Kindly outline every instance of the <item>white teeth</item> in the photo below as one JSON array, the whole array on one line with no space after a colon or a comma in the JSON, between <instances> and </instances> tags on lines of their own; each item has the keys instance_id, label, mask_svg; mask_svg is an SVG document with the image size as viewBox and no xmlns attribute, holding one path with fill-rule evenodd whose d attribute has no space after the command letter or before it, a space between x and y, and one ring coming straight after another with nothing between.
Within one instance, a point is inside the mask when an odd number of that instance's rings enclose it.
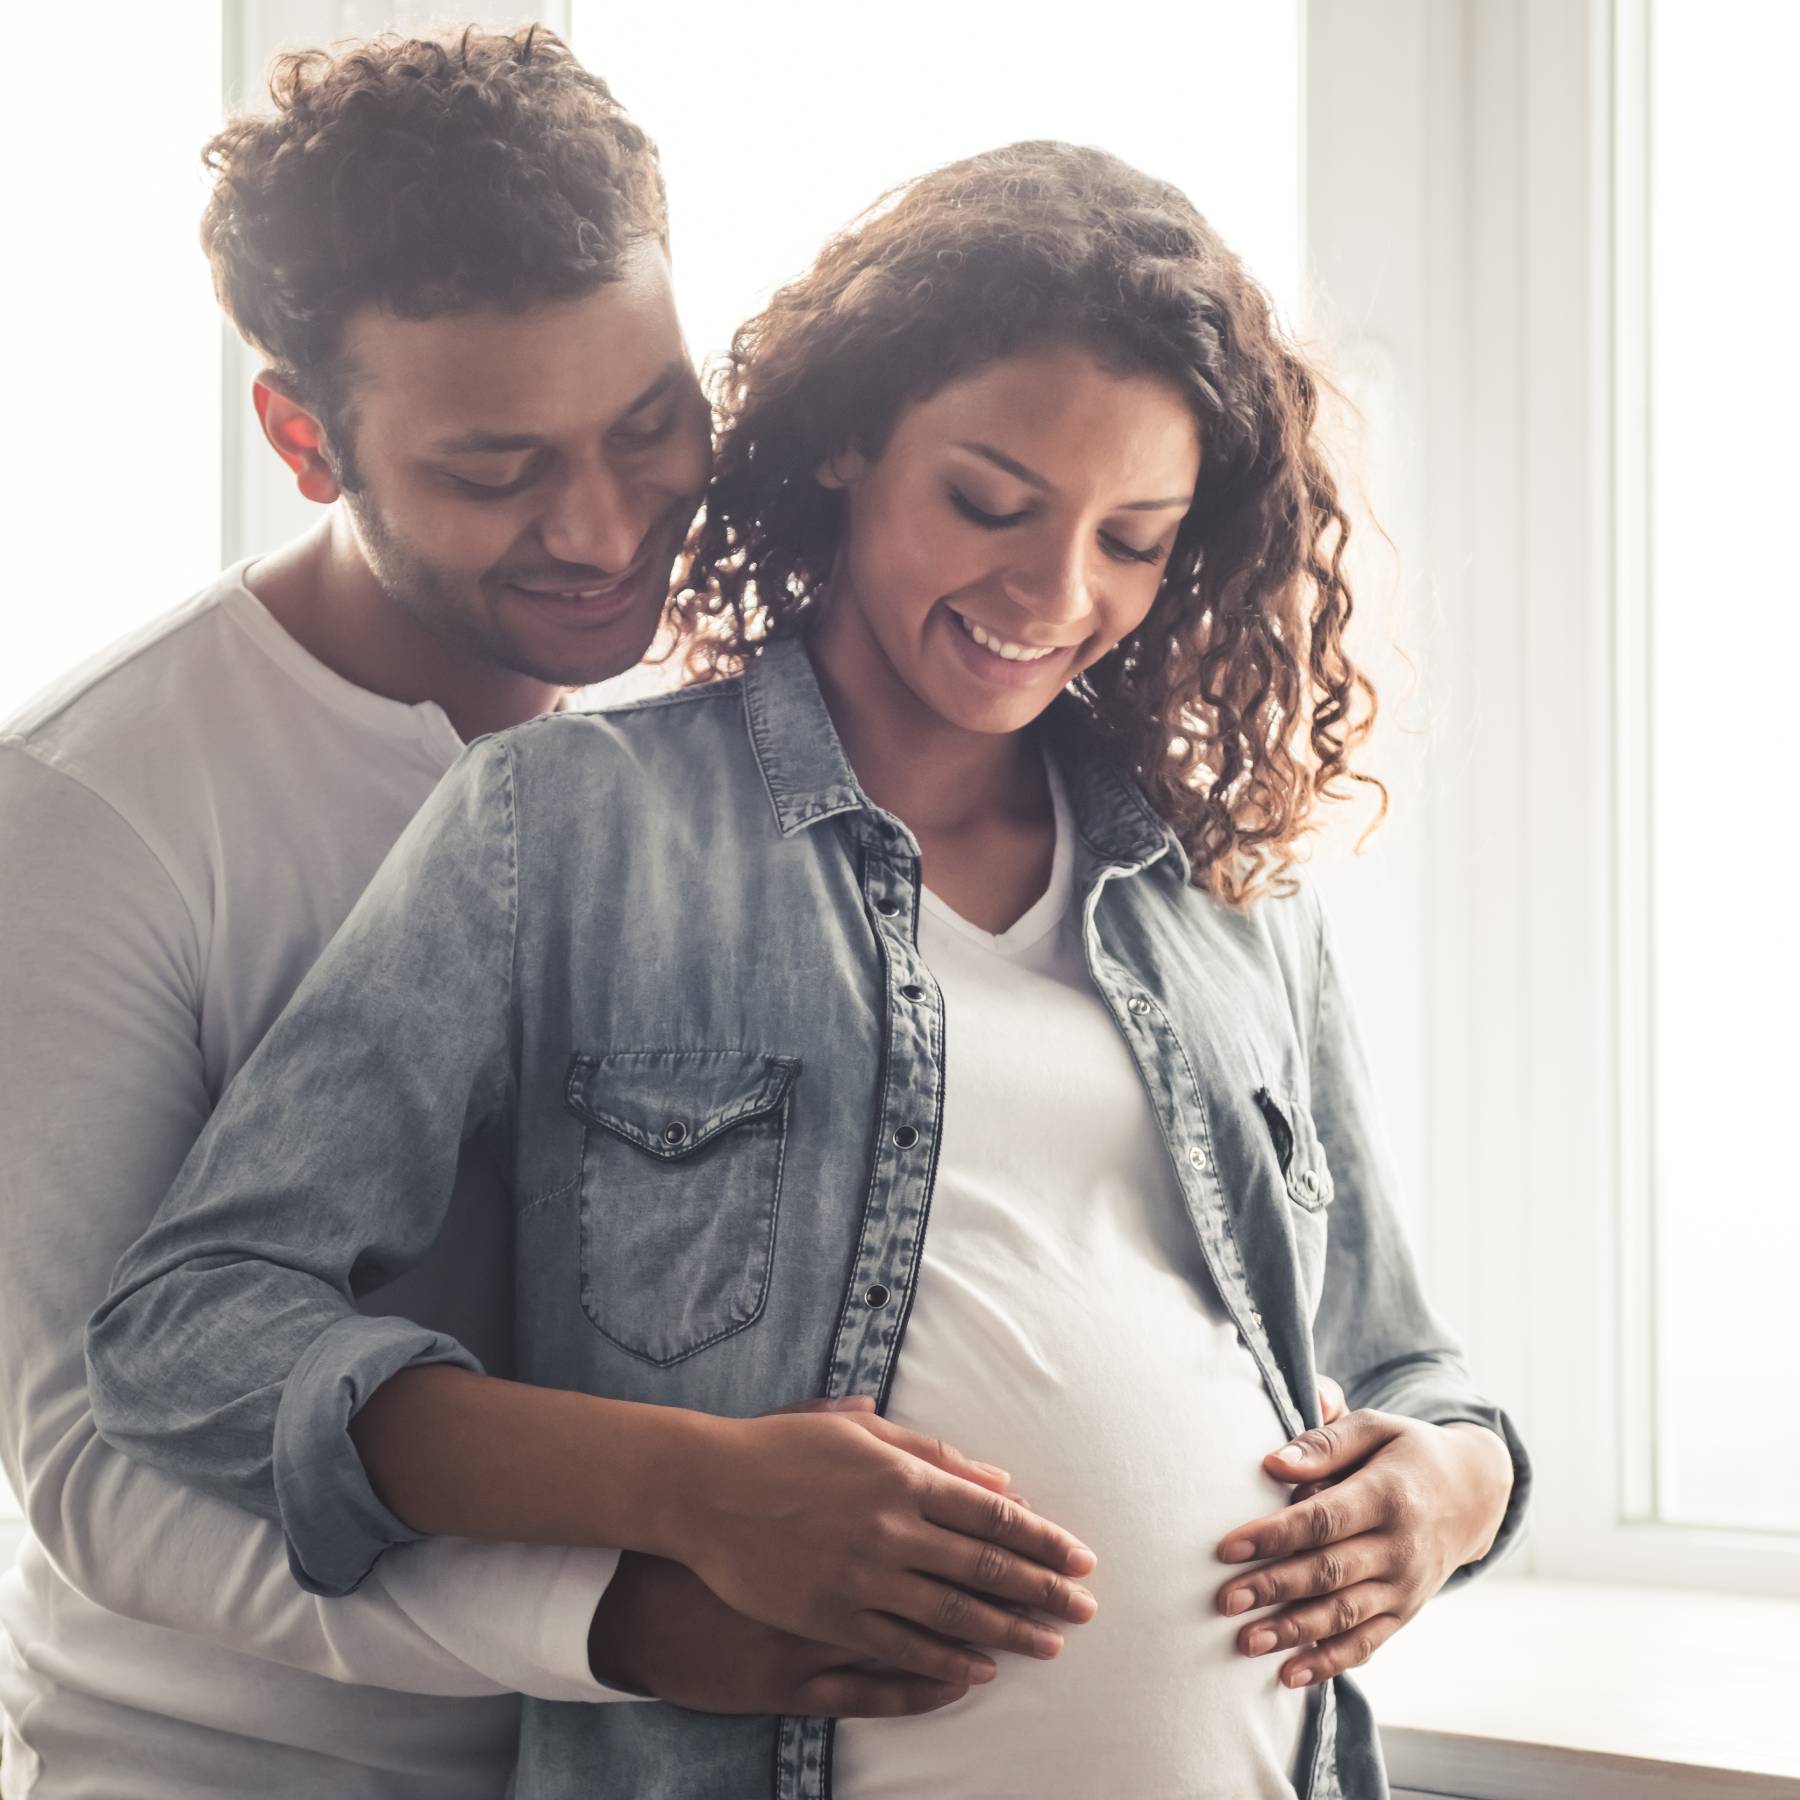
<instances>
[{"instance_id":1,"label":"white teeth","mask_svg":"<svg viewBox=\"0 0 1800 1800\"><path fill-rule=\"evenodd\" d=\"M956 617L967 633L980 646L1005 660L1017 662L1035 662L1056 654L1057 646L1033 647L1000 638L957 612Z\"/></svg>"}]
</instances>

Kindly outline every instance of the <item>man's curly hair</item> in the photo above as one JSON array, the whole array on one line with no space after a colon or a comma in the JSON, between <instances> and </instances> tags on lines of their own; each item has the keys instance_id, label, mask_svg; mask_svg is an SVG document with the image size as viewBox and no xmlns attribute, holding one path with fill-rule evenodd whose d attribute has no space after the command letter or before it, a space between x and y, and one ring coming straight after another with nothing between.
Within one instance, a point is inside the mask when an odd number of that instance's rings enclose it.
<instances>
[{"instance_id":1,"label":"man's curly hair","mask_svg":"<svg viewBox=\"0 0 1800 1800\"><path fill-rule=\"evenodd\" d=\"M349 464L351 371L341 351L345 322L367 305L413 320L480 308L511 310L584 295L618 277L622 257L635 243L666 238L666 198L655 145L554 33L536 25L505 35L469 29L439 38L394 35L278 56L268 81L274 112L235 117L206 147L203 160L216 179L200 230L220 302L241 333L321 417L338 463Z\"/></svg>"},{"instance_id":2,"label":"man's curly hair","mask_svg":"<svg viewBox=\"0 0 1800 1800\"><path fill-rule=\"evenodd\" d=\"M1320 799L1342 797L1346 780L1382 785L1348 766L1373 724L1376 696L1343 644L1352 601L1341 566L1350 525L1316 434L1320 381L1283 335L1267 297L1182 193L1099 150L1027 141L950 164L889 194L826 246L812 267L741 328L712 385L722 435L704 510L690 538L671 609L691 675L733 672L766 639L800 631L826 588L843 526L843 496L813 478L830 456L850 446L876 457L902 409L989 362L1050 344L1077 342L1110 368L1166 378L1189 400L1201 428L1201 476L1144 625L1078 679L1072 690L1095 730L1136 778L1190 855L1196 883L1232 905L1284 886Z\"/></svg>"}]
</instances>

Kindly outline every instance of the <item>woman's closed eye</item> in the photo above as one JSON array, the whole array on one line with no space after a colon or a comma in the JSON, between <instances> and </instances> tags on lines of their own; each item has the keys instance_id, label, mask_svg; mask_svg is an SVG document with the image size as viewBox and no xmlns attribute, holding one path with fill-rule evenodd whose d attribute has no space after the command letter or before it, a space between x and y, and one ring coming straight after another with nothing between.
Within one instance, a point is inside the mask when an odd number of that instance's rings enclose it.
<instances>
[{"instance_id":1,"label":"woman's closed eye","mask_svg":"<svg viewBox=\"0 0 1800 1800\"><path fill-rule=\"evenodd\" d=\"M1032 516L1032 509L1028 508L1009 513L995 513L985 510L956 488L948 489L949 497L956 510L971 523L988 530L1001 530L1023 522ZM1145 565L1152 565L1162 560L1165 550L1161 544L1143 548L1133 546L1106 533L1101 533L1101 544L1116 560Z\"/></svg>"}]
</instances>

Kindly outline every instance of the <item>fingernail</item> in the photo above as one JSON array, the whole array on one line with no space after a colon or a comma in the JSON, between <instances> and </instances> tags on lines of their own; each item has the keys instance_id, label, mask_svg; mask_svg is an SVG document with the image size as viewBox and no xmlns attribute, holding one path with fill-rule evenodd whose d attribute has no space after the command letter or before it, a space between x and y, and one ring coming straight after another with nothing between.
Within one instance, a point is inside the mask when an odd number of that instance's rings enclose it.
<instances>
[{"instance_id":1,"label":"fingernail","mask_svg":"<svg viewBox=\"0 0 1800 1800\"><path fill-rule=\"evenodd\" d=\"M1252 1655L1262 1655L1274 1648L1278 1640L1275 1632L1267 1628L1258 1628L1250 1633L1246 1645L1247 1652Z\"/></svg>"},{"instance_id":2,"label":"fingernail","mask_svg":"<svg viewBox=\"0 0 1800 1800\"><path fill-rule=\"evenodd\" d=\"M1256 1555L1255 1544L1249 1540L1239 1539L1227 1542L1220 1548L1219 1555L1221 1561L1230 1563L1250 1560Z\"/></svg>"},{"instance_id":3,"label":"fingernail","mask_svg":"<svg viewBox=\"0 0 1800 1800\"><path fill-rule=\"evenodd\" d=\"M972 1661L969 1670L969 1679L975 1683L986 1683L992 1681L997 1673L996 1665L990 1661Z\"/></svg>"},{"instance_id":4,"label":"fingernail","mask_svg":"<svg viewBox=\"0 0 1800 1800\"><path fill-rule=\"evenodd\" d=\"M1224 1611L1227 1615L1235 1616L1251 1609L1254 1603L1254 1596L1249 1589L1234 1589L1225 1596Z\"/></svg>"},{"instance_id":5,"label":"fingernail","mask_svg":"<svg viewBox=\"0 0 1800 1800\"><path fill-rule=\"evenodd\" d=\"M1064 1640L1058 1633L1046 1630L1038 1630L1031 1635L1034 1653L1041 1658L1048 1660L1058 1655L1062 1649Z\"/></svg>"},{"instance_id":6,"label":"fingernail","mask_svg":"<svg viewBox=\"0 0 1800 1800\"><path fill-rule=\"evenodd\" d=\"M1291 1464L1297 1464L1305 1460L1306 1452L1302 1447L1296 1444L1289 1444L1276 1453L1276 1460Z\"/></svg>"},{"instance_id":7,"label":"fingernail","mask_svg":"<svg viewBox=\"0 0 1800 1800\"><path fill-rule=\"evenodd\" d=\"M973 1465L991 1479L1003 1485L1010 1485L1010 1478L1008 1472L996 1466L979 1462Z\"/></svg>"},{"instance_id":8,"label":"fingernail","mask_svg":"<svg viewBox=\"0 0 1800 1800\"><path fill-rule=\"evenodd\" d=\"M1097 1566L1097 1558L1094 1552L1084 1545L1077 1544L1068 1553L1065 1560L1065 1567L1069 1572L1080 1575L1090 1572Z\"/></svg>"},{"instance_id":9,"label":"fingernail","mask_svg":"<svg viewBox=\"0 0 1800 1800\"><path fill-rule=\"evenodd\" d=\"M1291 1674L1288 1678L1288 1685L1297 1688L1306 1686L1312 1681L1313 1673L1311 1669L1302 1667Z\"/></svg>"},{"instance_id":10,"label":"fingernail","mask_svg":"<svg viewBox=\"0 0 1800 1800\"><path fill-rule=\"evenodd\" d=\"M1079 1622L1085 1622L1093 1617L1097 1612L1097 1599L1092 1593L1084 1588L1076 1587L1070 1593L1069 1614Z\"/></svg>"}]
</instances>

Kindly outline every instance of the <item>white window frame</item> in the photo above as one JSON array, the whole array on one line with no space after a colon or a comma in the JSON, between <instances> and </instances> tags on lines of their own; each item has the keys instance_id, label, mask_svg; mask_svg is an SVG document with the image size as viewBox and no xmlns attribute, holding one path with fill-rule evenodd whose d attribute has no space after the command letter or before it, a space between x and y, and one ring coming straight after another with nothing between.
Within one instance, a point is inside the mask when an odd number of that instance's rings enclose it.
<instances>
[{"instance_id":1,"label":"white window frame","mask_svg":"<svg viewBox=\"0 0 1800 1800\"><path fill-rule=\"evenodd\" d=\"M1398 545L1432 715L1428 747L1398 746L1422 771L1423 846L1386 871L1335 876L1365 1011L1424 982L1426 1193L1417 1232L1432 1296L1467 1341L1479 1379L1518 1415L1537 1464L1535 1522L1522 1573L1800 1596L1800 1538L1648 1523L1648 1136L1642 1054L1647 962L1641 865L1647 802L1627 748L1646 731L1642 430L1644 222L1642 0L1308 0L1308 262L1339 367L1378 375L1363 404L1377 443L1374 507ZM1396 912L1422 924L1403 961L1365 919Z\"/></svg>"}]
</instances>

